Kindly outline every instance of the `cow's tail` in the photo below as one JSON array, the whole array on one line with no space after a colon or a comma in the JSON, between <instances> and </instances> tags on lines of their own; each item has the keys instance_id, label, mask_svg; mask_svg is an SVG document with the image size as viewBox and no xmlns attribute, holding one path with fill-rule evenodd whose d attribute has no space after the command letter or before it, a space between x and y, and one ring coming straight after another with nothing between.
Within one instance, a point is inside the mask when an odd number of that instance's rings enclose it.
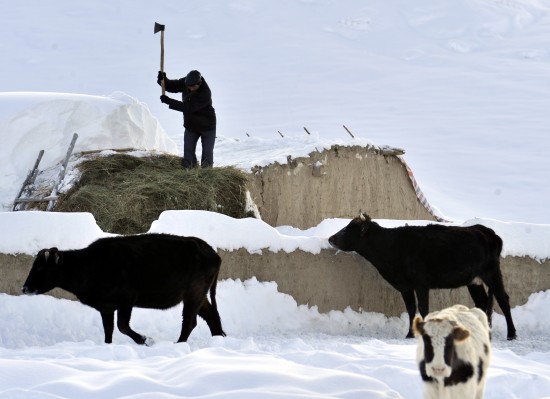
<instances>
[{"instance_id":1,"label":"cow's tail","mask_svg":"<svg viewBox=\"0 0 550 399\"><path fill-rule=\"evenodd\" d=\"M503 241L501 237L493 230L485 226L481 225L477 225L478 229L483 235L492 261L499 267L501 254L503 247Z\"/></svg>"},{"instance_id":2,"label":"cow's tail","mask_svg":"<svg viewBox=\"0 0 550 399\"><path fill-rule=\"evenodd\" d=\"M500 261L501 254L503 247L503 242L502 238L495 233L494 232L493 241L493 242L495 246L494 251L495 249L494 255L496 258L496 259Z\"/></svg>"},{"instance_id":3,"label":"cow's tail","mask_svg":"<svg viewBox=\"0 0 550 399\"><path fill-rule=\"evenodd\" d=\"M494 293L492 288L488 286L488 295L486 313L489 325L490 326L492 326L492 316L494 305Z\"/></svg>"},{"instance_id":4,"label":"cow's tail","mask_svg":"<svg viewBox=\"0 0 550 399\"><path fill-rule=\"evenodd\" d=\"M215 316L213 321L213 326L209 325L213 334L213 335L217 335L226 336L226 334L223 330L221 319L217 307L216 292L219 272L219 268L215 273L213 277L212 283L210 287L210 297L211 303L213 310Z\"/></svg>"},{"instance_id":5,"label":"cow's tail","mask_svg":"<svg viewBox=\"0 0 550 399\"><path fill-rule=\"evenodd\" d=\"M491 251L490 255L493 266L492 271L494 280L502 282L502 273L500 267L500 260L501 254L503 247L503 241L501 237L494 232L494 230L487 228L488 232L487 236L489 240L490 244ZM492 316L494 305L494 286L488 286L488 297L486 313L488 318L489 326L492 326Z\"/></svg>"},{"instance_id":6,"label":"cow's tail","mask_svg":"<svg viewBox=\"0 0 550 399\"><path fill-rule=\"evenodd\" d=\"M217 286L219 271L217 271L214 275L212 281L212 283L210 287L210 295L211 303L214 309L217 311L217 307L216 294Z\"/></svg>"}]
</instances>

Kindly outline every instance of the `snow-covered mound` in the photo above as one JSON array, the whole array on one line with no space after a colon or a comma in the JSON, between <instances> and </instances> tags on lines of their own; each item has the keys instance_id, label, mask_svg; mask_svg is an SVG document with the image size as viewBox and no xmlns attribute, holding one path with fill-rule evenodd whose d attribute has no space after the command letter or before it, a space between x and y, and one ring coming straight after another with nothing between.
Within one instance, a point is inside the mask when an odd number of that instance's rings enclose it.
<instances>
[{"instance_id":1,"label":"snow-covered mound","mask_svg":"<svg viewBox=\"0 0 550 399\"><path fill-rule=\"evenodd\" d=\"M59 163L64 158L74 133L79 135L73 152L108 149L131 148L162 151L177 154L177 145L165 132L159 122L150 112L146 105L122 93L106 96L96 96L54 93L0 93L0 139L3 149L0 153L1 172L0 177L0 208L9 209L25 177L34 164L40 150L45 150L39 169L43 170Z\"/></svg>"}]
</instances>

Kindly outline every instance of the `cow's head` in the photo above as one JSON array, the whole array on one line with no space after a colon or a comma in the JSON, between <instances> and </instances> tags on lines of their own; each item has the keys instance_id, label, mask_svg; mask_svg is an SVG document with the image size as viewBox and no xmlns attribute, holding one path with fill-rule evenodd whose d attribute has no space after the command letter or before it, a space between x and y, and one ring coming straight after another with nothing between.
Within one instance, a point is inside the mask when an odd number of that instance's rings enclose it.
<instances>
[{"instance_id":1,"label":"cow's head","mask_svg":"<svg viewBox=\"0 0 550 399\"><path fill-rule=\"evenodd\" d=\"M356 251L367 234L370 227L373 223L370 217L365 213L360 212L359 216L351 220L349 224L338 232L329 238L329 242L338 249L344 251Z\"/></svg>"},{"instance_id":2,"label":"cow's head","mask_svg":"<svg viewBox=\"0 0 550 399\"><path fill-rule=\"evenodd\" d=\"M455 321L435 318L424 321L419 315L414 319L413 326L413 331L418 340L418 351L419 367L423 378L428 379L443 379L451 376L453 364L457 362L456 345L464 344L470 336L470 331ZM467 367L463 369L473 374L471 367Z\"/></svg>"},{"instance_id":3,"label":"cow's head","mask_svg":"<svg viewBox=\"0 0 550 399\"><path fill-rule=\"evenodd\" d=\"M48 249L44 249L39 252L35 260L22 289L22 292L27 295L42 294L49 291L57 286L59 282L61 274L60 266L63 261L63 254L56 248L52 248Z\"/></svg>"}]
</instances>

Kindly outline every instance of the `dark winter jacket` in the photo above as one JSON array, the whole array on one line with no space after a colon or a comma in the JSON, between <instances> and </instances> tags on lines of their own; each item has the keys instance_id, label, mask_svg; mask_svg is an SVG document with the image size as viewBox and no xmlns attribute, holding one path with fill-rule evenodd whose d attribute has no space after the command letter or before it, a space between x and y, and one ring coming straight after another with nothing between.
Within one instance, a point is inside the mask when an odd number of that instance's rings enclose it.
<instances>
[{"instance_id":1,"label":"dark winter jacket","mask_svg":"<svg viewBox=\"0 0 550 399\"><path fill-rule=\"evenodd\" d=\"M172 80L165 78L165 91L173 93L182 93L182 101L171 99L168 108L183 112L184 118L184 127L194 132L199 133L216 129L216 115L212 103L211 91L204 78L201 78L202 82L198 90L193 93L185 86L185 77L177 80Z\"/></svg>"}]
</instances>

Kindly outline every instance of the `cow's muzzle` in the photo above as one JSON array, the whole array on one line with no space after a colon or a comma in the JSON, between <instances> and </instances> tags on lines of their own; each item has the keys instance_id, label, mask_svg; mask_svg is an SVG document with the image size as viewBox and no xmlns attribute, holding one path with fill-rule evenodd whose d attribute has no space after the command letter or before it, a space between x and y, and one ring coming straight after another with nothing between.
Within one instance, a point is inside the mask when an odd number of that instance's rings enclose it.
<instances>
[{"instance_id":1,"label":"cow's muzzle","mask_svg":"<svg viewBox=\"0 0 550 399\"><path fill-rule=\"evenodd\" d=\"M338 249L337 240L337 239L336 235L330 236L328 240L330 244L334 247Z\"/></svg>"},{"instance_id":2,"label":"cow's muzzle","mask_svg":"<svg viewBox=\"0 0 550 399\"><path fill-rule=\"evenodd\" d=\"M36 295L37 293L36 289L35 291L34 291L29 288L30 287L24 286L23 285L22 292L23 294L28 295Z\"/></svg>"}]
</instances>

